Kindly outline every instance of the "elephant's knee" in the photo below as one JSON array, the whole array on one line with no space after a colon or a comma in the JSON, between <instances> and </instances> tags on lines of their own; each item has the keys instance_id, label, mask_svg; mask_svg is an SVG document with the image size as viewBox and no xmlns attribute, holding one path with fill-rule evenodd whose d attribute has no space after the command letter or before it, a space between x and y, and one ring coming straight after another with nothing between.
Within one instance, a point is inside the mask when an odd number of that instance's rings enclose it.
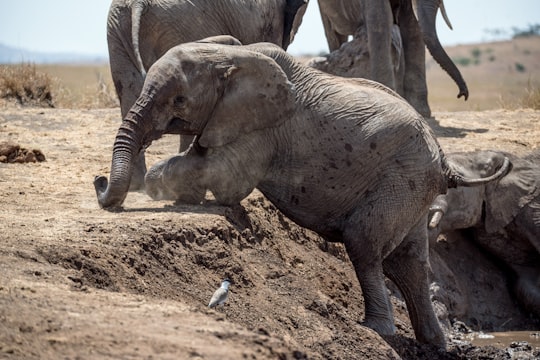
<instances>
[{"instance_id":1,"label":"elephant's knee","mask_svg":"<svg viewBox=\"0 0 540 360\"><path fill-rule=\"evenodd\" d=\"M170 199L170 194L167 194L165 186L163 182L163 169L166 165L166 161L161 161L148 170L145 176L145 192L154 200L165 200Z\"/></svg>"},{"instance_id":2,"label":"elephant's knee","mask_svg":"<svg viewBox=\"0 0 540 360\"><path fill-rule=\"evenodd\" d=\"M148 171L145 180L147 194L155 200L175 200L181 203L194 204L199 204L204 200L206 193L206 188L203 183L203 175L201 171L193 160L184 156L176 156L169 159L159 162Z\"/></svg>"}]
</instances>

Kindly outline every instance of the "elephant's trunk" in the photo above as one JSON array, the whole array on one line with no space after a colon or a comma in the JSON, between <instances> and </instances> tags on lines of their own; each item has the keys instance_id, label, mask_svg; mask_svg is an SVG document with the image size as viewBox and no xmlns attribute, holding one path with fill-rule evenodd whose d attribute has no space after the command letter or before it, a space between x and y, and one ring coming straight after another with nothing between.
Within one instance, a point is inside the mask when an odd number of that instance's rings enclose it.
<instances>
[{"instance_id":1,"label":"elephant's trunk","mask_svg":"<svg viewBox=\"0 0 540 360\"><path fill-rule=\"evenodd\" d=\"M441 0L434 0L430 1L419 1L420 4L416 11L418 17L418 21L422 32L424 41L428 49L433 57L455 82L458 86L459 90L458 98L463 96L466 101L468 98L469 94L467 86L460 72L454 63L450 58L441 45L436 32L436 16Z\"/></svg>"},{"instance_id":2,"label":"elephant's trunk","mask_svg":"<svg viewBox=\"0 0 540 360\"><path fill-rule=\"evenodd\" d=\"M100 207L106 209L120 207L128 193L133 169L133 163L141 150L143 145L143 139L147 131L140 125L144 123L142 112L145 107L141 104L140 97L137 102L126 116L119 129L114 143L110 177L110 181L104 176L97 176L94 181L95 189Z\"/></svg>"}]
</instances>

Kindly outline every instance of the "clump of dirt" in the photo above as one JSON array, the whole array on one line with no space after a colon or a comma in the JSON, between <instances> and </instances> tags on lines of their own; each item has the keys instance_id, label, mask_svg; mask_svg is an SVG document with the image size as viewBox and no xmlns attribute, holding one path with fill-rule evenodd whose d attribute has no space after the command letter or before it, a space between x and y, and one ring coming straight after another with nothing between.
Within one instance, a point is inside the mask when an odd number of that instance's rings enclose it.
<instances>
[{"instance_id":1,"label":"clump of dirt","mask_svg":"<svg viewBox=\"0 0 540 360\"><path fill-rule=\"evenodd\" d=\"M36 149L30 150L22 147L18 144L11 142L0 142L0 162L7 163L32 163L45 161L45 156L40 150Z\"/></svg>"}]
</instances>

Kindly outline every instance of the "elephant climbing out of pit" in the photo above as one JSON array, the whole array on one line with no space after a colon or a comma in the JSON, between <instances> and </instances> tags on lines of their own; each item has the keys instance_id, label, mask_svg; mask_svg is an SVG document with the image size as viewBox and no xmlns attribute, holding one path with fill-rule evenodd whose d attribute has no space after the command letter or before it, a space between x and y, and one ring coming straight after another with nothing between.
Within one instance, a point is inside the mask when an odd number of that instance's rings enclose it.
<instances>
[{"instance_id":1,"label":"elephant climbing out of pit","mask_svg":"<svg viewBox=\"0 0 540 360\"><path fill-rule=\"evenodd\" d=\"M113 0L109 10L107 25L107 37L112 78L120 101L122 119L125 117L142 90L146 70L169 49L181 43L196 41L210 36L231 35L244 44L259 42L271 42L285 49L291 43L300 24L307 5L307 0L258 0L254 1L226 0L213 1L209 0ZM138 158L131 182L131 190L138 190L144 188L144 177L146 170L144 149ZM188 137L181 140L181 150L186 149L193 138Z\"/></svg>"},{"instance_id":2,"label":"elephant climbing out of pit","mask_svg":"<svg viewBox=\"0 0 540 360\"><path fill-rule=\"evenodd\" d=\"M449 154L448 160L458 172L465 176L483 177L492 175L504 158L509 158L513 165L511 171L501 179L479 187L450 189L447 194L438 196L431 208L430 237L434 241L439 234L455 230L470 228L474 229L474 240L478 245L512 270L515 275L515 294L522 307L540 318L540 150L537 149L526 156L520 157L507 153L496 151L480 151Z\"/></svg>"},{"instance_id":3,"label":"elephant climbing out of pit","mask_svg":"<svg viewBox=\"0 0 540 360\"><path fill-rule=\"evenodd\" d=\"M440 9L447 24L451 27L441 0L318 0L326 37L331 53L325 58L319 58L311 62L312 66L337 75L351 77L363 77L377 81L397 91L423 116L430 117L431 111L428 102L425 66L425 47L427 47L434 59L456 83L459 89L458 97L468 98L469 94L467 86L459 70L440 44L436 31L435 22L437 13ZM347 42L348 36L353 36L353 41Z\"/></svg>"},{"instance_id":4,"label":"elephant climbing out of pit","mask_svg":"<svg viewBox=\"0 0 540 360\"><path fill-rule=\"evenodd\" d=\"M365 324L382 334L393 334L395 330L392 308L382 272L396 283L404 295L418 341L444 346L445 340L433 311L428 294L428 274L427 217L430 204L438 194L445 193L448 186L483 184L493 179L468 180L450 170L438 143L424 118L399 96L389 89L370 80L341 78L326 74L301 64L276 45L266 43L241 46L213 44L211 39L201 43L188 43L172 48L149 69L141 94L120 127L114 144L110 178L97 177L94 182L99 204L104 208L120 207L127 194L135 157L141 149L168 132L195 135L195 140L187 151L155 164L146 174L146 191L155 199L168 199L199 205L209 189L220 204L228 205L237 204L257 187L281 211L299 225L315 231L330 241L344 242L362 288L365 301ZM509 165L505 161L493 178L503 176Z\"/></svg>"}]
</instances>

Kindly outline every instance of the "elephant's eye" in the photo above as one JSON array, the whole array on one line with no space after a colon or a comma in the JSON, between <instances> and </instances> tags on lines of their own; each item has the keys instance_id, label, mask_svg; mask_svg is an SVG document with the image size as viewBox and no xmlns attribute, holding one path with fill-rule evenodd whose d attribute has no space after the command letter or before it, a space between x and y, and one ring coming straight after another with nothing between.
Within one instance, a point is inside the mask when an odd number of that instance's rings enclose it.
<instances>
[{"instance_id":1,"label":"elephant's eye","mask_svg":"<svg viewBox=\"0 0 540 360\"><path fill-rule=\"evenodd\" d=\"M179 95L174 98L174 105L180 107L185 105L186 99L184 96Z\"/></svg>"}]
</instances>

